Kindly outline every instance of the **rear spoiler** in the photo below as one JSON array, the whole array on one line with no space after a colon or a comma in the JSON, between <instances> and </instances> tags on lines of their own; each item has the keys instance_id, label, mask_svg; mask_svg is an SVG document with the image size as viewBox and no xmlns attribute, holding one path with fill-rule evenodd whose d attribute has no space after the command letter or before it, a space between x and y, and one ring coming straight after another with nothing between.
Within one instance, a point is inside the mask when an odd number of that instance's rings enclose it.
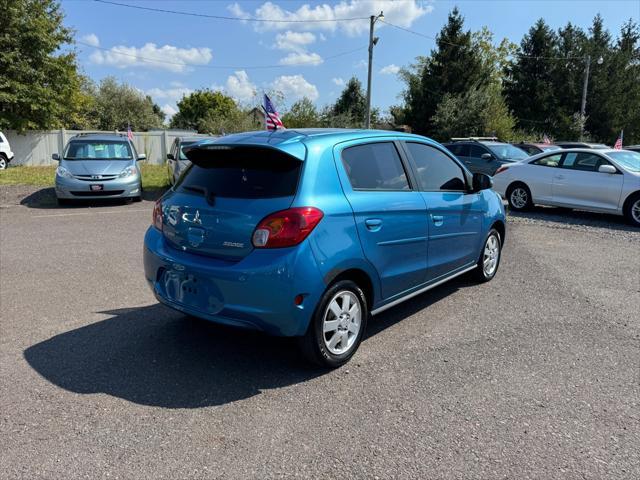
<instances>
[{"instance_id":1,"label":"rear spoiler","mask_svg":"<svg viewBox=\"0 0 640 480\"><path fill-rule=\"evenodd\" d=\"M226 144L214 142L199 142L184 148L184 153L191 162L202 167L220 167L226 165L237 165L239 160L250 161L257 166L271 165L275 162L286 160L299 162L304 160L306 156L306 147L301 143L287 144L277 148L270 145L240 144Z\"/></svg>"}]
</instances>

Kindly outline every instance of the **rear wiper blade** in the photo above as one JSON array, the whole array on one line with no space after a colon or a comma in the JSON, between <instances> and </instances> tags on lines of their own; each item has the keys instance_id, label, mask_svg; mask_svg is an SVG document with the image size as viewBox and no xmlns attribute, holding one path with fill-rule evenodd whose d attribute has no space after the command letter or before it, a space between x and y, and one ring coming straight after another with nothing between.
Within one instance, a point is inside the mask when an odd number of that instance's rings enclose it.
<instances>
[{"instance_id":1,"label":"rear wiper blade","mask_svg":"<svg viewBox=\"0 0 640 480\"><path fill-rule=\"evenodd\" d=\"M199 193L203 194L207 202L212 206L215 204L215 193L210 191L209 189L203 186L197 185L188 185L183 187L183 189L193 192Z\"/></svg>"}]
</instances>

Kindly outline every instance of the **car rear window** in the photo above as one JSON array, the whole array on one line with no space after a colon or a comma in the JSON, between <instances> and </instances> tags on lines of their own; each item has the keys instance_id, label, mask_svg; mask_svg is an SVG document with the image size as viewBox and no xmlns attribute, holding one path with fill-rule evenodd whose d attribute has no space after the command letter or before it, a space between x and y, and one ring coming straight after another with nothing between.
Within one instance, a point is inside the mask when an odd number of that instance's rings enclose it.
<instances>
[{"instance_id":1,"label":"car rear window","mask_svg":"<svg viewBox=\"0 0 640 480\"><path fill-rule=\"evenodd\" d=\"M247 147L215 150L203 148L192 150L186 149L187 156L193 163L176 186L176 190L182 192L234 198L270 198L291 196L296 193L302 162L284 153L272 149Z\"/></svg>"}]
</instances>

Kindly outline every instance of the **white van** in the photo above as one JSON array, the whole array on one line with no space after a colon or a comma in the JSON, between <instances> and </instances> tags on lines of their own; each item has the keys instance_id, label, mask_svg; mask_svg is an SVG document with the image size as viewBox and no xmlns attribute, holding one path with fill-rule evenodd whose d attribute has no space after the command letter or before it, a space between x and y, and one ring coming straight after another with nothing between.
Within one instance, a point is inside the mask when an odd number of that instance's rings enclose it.
<instances>
[{"instance_id":1,"label":"white van","mask_svg":"<svg viewBox=\"0 0 640 480\"><path fill-rule=\"evenodd\" d=\"M0 130L0 170L4 170L8 165L10 161L14 158L14 153L12 152L8 141L4 134Z\"/></svg>"}]
</instances>

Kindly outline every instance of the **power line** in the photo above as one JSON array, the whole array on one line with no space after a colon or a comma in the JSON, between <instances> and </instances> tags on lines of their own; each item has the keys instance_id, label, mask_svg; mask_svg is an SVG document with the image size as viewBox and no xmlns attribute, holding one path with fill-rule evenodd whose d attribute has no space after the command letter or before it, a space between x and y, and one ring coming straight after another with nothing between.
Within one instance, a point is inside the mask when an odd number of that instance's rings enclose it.
<instances>
[{"instance_id":1,"label":"power line","mask_svg":"<svg viewBox=\"0 0 640 480\"><path fill-rule=\"evenodd\" d=\"M411 34L425 38L443 43L451 46L458 47L469 47L469 45L456 44L451 42L446 41L441 39L439 40L435 37L428 35L403 27L393 24L385 20L379 20L383 23L395 28ZM565 60L578 59L585 60L587 56L539 56L525 55L519 52L514 53L522 58L537 59L560 60Z\"/></svg>"},{"instance_id":2,"label":"power line","mask_svg":"<svg viewBox=\"0 0 640 480\"><path fill-rule=\"evenodd\" d=\"M198 68L230 70L254 70L263 69L288 68L296 65L285 65L281 64L269 65L243 66L215 65L204 65L181 62L176 62L141 56L136 54L128 53L119 51L112 48L99 47L91 44L76 40L77 44L104 51L109 52L115 55L121 55L134 58L143 62L157 64L164 64L188 67ZM330 56L324 58L323 61L331 60L340 57L345 56L368 48L365 45L355 49L343 52ZM300 64L297 66L304 66L304 64Z\"/></svg>"},{"instance_id":3,"label":"power line","mask_svg":"<svg viewBox=\"0 0 640 480\"><path fill-rule=\"evenodd\" d=\"M234 17L217 15L213 15L200 13L165 9L128 4L107 0L94 0L95 2L117 6L141 10L172 14L221 20L242 21L264 23L316 23L339 22L345 22L361 20L368 20L369 17L338 18L334 19L309 19L305 20L299 19L265 19L253 17Z\"/></svg>"}]
</instances>

